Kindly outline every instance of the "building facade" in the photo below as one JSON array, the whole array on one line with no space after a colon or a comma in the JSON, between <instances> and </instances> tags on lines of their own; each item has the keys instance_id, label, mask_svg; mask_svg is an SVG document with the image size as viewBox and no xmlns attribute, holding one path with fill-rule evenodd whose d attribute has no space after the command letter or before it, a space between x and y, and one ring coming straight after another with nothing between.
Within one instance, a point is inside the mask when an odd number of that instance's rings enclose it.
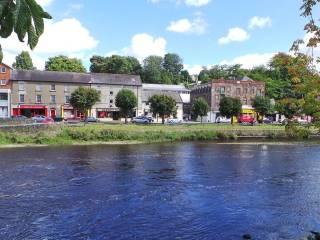
<instances>
[{"instance_id":1,"label":"building facade","mask_svg":"<svg viewBox=\"0 0 320 240\"><path fill-rule=\"evenodd\" d=\"M214 122L219 115L219 111L220 103L221 98L225 96L229 97L238 98L241 100L243 106L242 107L243 111L252 111L252 100L257 96L265 96L265 83L263 82L255 81L245 76L244 78L236 80L226 80L224 79L214 80L206 84L202 84L194 87L191 92L191 103L193 103L198 97L202 97L206 100L210 107L210 111L206 117L205 121L210 122Z\"/></svg>"},{"instance_id":2,"label":"building facade","mask_svg":"<svg viewBox=\"0 0 320 240\"><path fill-rule=\"evenodd\" d=\"M7 65L5 64L0 64L0 118L10 118L11 116L11 85L10 78L12 69Z\"/></svg>"}]
</instances>

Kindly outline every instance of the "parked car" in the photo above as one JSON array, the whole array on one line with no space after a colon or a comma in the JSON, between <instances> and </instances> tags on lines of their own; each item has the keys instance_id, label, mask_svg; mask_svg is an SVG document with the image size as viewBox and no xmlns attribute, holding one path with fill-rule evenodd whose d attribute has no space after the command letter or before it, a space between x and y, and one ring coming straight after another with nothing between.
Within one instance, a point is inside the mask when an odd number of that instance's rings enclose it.
<instances>
[{"instance_id":1,"label":"parked car","mask_svg":"<svg viewBox=\"0 0 320 240\"><path fill-rule=\"evenodd\" d=\"M15 115L17 116L12 116L12 120L17 121L24 121L28 119L26 116L20 115Z\"/></svg>"},{"instance_id":2,"label":"parked car","mask_svg":"<svg viewBox=\"0 0 320 240\"><path fill-rule=\"evenodd\" d=\"M54 124L54 120L50 117L46 117L41 123L46 124Z\"/></svg>"},{"instance_id":3,"label":"parked car","mask_svg":"<svg viewBox=\"0 0 320 240\"><path fill-rule=\"evenodd\" d=\"M269 117L264 117L263 119L263 123L268 124L269 124L273 123L273 119Z\"/></svg>"},{"instance_id":4,"label":"parked car","mask_svg":"<svg viewBox=\"0 0 320 240\"><path fill-rule=\"evenodd\" d=\"M85 120L86 123L97 123L98 121L98 119L94 117L87 117Z\"/></svg>"},{"instance_id":5,"label":"parked car","mask_svg":"<svg viewBox=\"0 0 320 240\"><path fill-rule=\"evenodd\" d=\"M172 119L168 119L167 122L169 124L173 124L171 125L178 124L183 123L181 122L183 121L176 118L170 118Z\"/></svg>"},{"instance_id":6,"label":"parked car","mask_svg":"<svg viewBox=\"0 0 320 240\"><path fill-rule=\"evenodd\" d=\"M227 123L231 124L231 118L228 118L219 116L218 118L217 116L216 123Z\"/></svg>"},{"instance_id":7,"label":"parked car","mask_svg":"<svg viewBox=\"0 0 320 240\"><path fill-rule=\"evenodd\" d=\"M154 121L153 117L149 116L146 116L144 117L148 119L150 123L154 122Z\"/></svg>"},{"instance_id":8,"label":"parked car","mask_svg":"<svg viewBox=\"0 0 320 240\"><path fill-rule=\"evenodd\" d=\"M81 118L73 117L72 118L68 118L66 119L66 123L74 124L79 123L81 122Z\"/></svg>"},{"instance_id":9,"label":"parked car","mask_svg":"<svg viewBox=\"0 0 320 240\"><path fill-rule=\"evenodd\" d=\"M39 115L32 117L32 120L37 123L42 123L46 118L46 117L42 115Z\"/></svg>"},{"instance_id":10,"label":"parked car","mask_svg":"<svg viewBox=\"0 0 320 240\"><path fill-rule=\"evenodd\" d=\"M254 124L256 121L254 117L250 115L246 114L244 114L240 116L238 120L239 123L248 124Z\"/></svg>"},{"instance_id":11,"label":"parked car","mask_svg":"<svg viewBox=\"0 0 320 240\"><path fill-rule=\"evenodd\" d=\"M150 123L149 119L147 117L141 116L140 117L136 117L132 119L132 123L141 123L139 124L143 123L141 124L146 124Z\"/></svg>"}]
</instances>

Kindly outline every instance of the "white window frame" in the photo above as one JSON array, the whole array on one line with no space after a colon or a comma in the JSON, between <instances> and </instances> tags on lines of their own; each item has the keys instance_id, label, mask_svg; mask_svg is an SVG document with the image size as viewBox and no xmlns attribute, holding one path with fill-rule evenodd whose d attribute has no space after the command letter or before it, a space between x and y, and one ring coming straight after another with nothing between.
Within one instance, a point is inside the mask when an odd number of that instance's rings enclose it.
<instances>
[{"instance_id":1,"label":"white window frame","mask_svg":"<svg viewBox=\"0 0 320 240\"><path fill-rule=\"evenodd\" d=\"M42 95L38 94L36 96L36 103L42 103ZM40 96L40 101L38 101L38 96Z\"/></svg>"},{"instance_id":2,"label":"white window frame","mask_svg":"<svg viewBox=\"0 0 320 240\"><path fill-rule=\"evenodd\" d=\"M56 95L50 95L50 103L56 103ZM53 100L54 98L54 102Z\"/></svg>"},{"instance_id":3,"label":"white window frame","mask_svg":"<svg viewBox=\"0 0 320 240\"><path fill-rule=\"evenodd\" d=\"M50 84L50 91L56 91L56 84Z\"/></svg>"},{"instance_id":4,"label":"white window frame","mask_svg":"<svg viewBox=\"0 0 320 240\"><path fill-rule=\"evenodd\" d=\"M25 103L25 94L19 94L19 103ZM21 96L23 96L23 101L21 101Z\"/></svg>"},{"instance_id":5,"label":"white window frame","mask_svg":"<svg viewBox=\"0 0 320 240\"><path fill-rule=\"evenodd\" d=\"M5 80L7 79L1 79L0 81L0 85L3 86L5 86L7 81Z\"/></svg>"},{"instance_id":6,"label":"white window frame","mask_svg":"<svg viewBox=\"0 0 320 240\"><path fill-rule=\"evenodd\" d=\"M38 84L36 86L36 92L41 92L42 90L42 85Z\"/></svg>"},{"instance_id":7,"label":"white window frame","mask_svg":"<svg viewBox=\"0 0 320 240\"><path fill-rule=\"evenodd\" d=\"M69 104L70 102L70 97L71 96L67 95L65 97L65 104ZM69 101L67 101L67 98L69 98Z\"/></svg>"},{"instance_id":8,"label":"white window frame","mask_svg":"<svg viewBox=\"0 0 320 240\"><path fill-rule=\"evenodd\" d=\"M1 69L1 73L6 73L6 67L3 67L2 65Z\"/></svg>"},{"instance_id":9,"label":"white window frame","mask_svg":"<svg viewBox=\"0 0 320 240\"><path fill-rule=\"evenodd\" d=\"M19 91L25 91L25 82L19 82L18 84L19 86L18 87ZM21 86L22 86L22 87L21 88Z\"/></svg>"}]
</instances>

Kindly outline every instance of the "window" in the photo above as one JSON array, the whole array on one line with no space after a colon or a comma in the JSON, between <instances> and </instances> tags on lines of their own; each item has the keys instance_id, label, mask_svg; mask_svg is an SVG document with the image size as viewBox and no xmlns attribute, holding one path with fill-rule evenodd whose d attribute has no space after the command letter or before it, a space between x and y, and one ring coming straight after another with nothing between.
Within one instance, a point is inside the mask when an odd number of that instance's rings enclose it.
<instances>
[{"instance_id":1,"label":"window","mask_svg":"<svg viewBox=\"0 0 320 240\"><path fill-rule=\"evenodd\" d=\"M70 103L70 96L65 96L65 103L68 104Z\"/></svg>"},{"instance_id":2,"label":"window","mask_svg":"<svg viewBox=\"0 0 320 240\"><path fill-rule=\"evenodd\" d=\"M36 95L36 103L41 103L42 101L42 96L40 95Z\"/></svg>"},{"instance_id":3,"label":"window","mask_svg":"<svg viewBox=\"0 0 320 240\"><path fill-rule=\"evenodd\" d=\"M1 73L6 73L6 67L1 67Z\"/></svg>"},{"instance_id":4,"label":"window","mask_svg":"<svg viewBox=\"0 0 320 240\"><path fill-rule=\"evenodd\" d=\"M55 95L51 95L50 98L50 102L52 103L56 103L56 96Z\"/></svg>"},{"instance_id":5,"label":"window","mask_svg":"<svg viewBox=\"0 0 320 240\"><path fill-rule=\"evenodd\" d=\"M37 92L42 91L42 86L38 84L36 86L36 90Z\"/></svg>"},{"instance_id":6,"label":"window","mask_svg":"<svg viewBox=\"0 0 320 240\"><path fill-rule=\"evenodd\" d=\"M1 80L0 81L0 85L3 85L1 86L6 85L6 81L7 80L3 79Z\"/></svg>"},{"instance_id":7,"label":"window","mask_svg":"<svg viewBox=\"0 0 320 240\"><path fill-rule=\"evenodd\" d=\"M19 82L19 91L24 91L25 90L25 86L24 82Z\"/></svg>"},{"instance_id":8,"label":"window","mask_svg":"<svg viewBox=\"0 0 320 240\"><path fill-rule=\"evenodd\" d=\"M70 87L69 86L65 86L64 88L64 92L69 92L70 91Z\"/></svg>"},{"instance_id":9,"label":"window","mask_svg":"<svg viewBox=\"0 0 320 240\"><path fill-rule=\"evenodd\" d=\"M24 94L20 94L19 97L19 101L20 103L24 103L25 101L25 95Z\"/></svg>"},{"instance_id":10,"label":"window","mask_svg":"<svg viewBox=\"0 0 320 240\"><path fill-rule=\"evenodd\" d=\"M50 91L56 91L56 87L55 84L51 84L50 89Z\"/></svg>"},{"instance_id":11,"label":"window","mask_svg":"<svg viewBox=\"0 0 320 240\"><path fill-rule=\"evenodd\" d=\"M6 93L0 93L0 101L7 101L8 99L8 94Z\"/></svg>"},{"instance_id":12,"label":"window","mask_svg":"<svg viewBox=\"0 0 320 240\"><path fill-rule=\"evenodd\" d=\"M262 94L260 93L262 93L261 89L258 89L256 93L257 96L261 96Z\"/></svg>"},{"instance_id":13,"label":"window","mask_svg":"<svg viewBox=\"0 0 320 240\"><path fill-rule=\"evenodd\" d=\"M110 104L113 104L113 99L110 99Z\"/></svg>"},{"instance_id":14,"label":"window","mask_svg":"<svg viewBox=\"0 0 320 240\"><path fill-rule=\"evenodd\" d=\"M241 90L242 89L238 88L236 90L236 94L238 97L241 93Z\"/></svg>"},{"instance_id":15,"label":"window","mask_svg":"<svg viewBox=\"0 0 320 240\"><path fill-rule=\"evenodd\" d=\"M245 95L248 94L248 89L246 88L245 87L244 92Z\"/></svg>"},{"instance_id":16,"label":"window","mask_svg":"<svg viewBox=\"0 0 320 240\"><path fill-rule=\"evenodd\" d=\"M110 91L110 96L113 96L113 91Z\"/></svg>"},{"instance_id":17,"label":"window","mask_svg":"<svg viewBox=\"0 0 320 240\"><path fill-rule=\"evenodd\" d=\"M220 90L220 94L225 94L225 87L221 87Z\"/></svg>"},{"instance_id":18,"label":"window","mask_svg":"<svg viewBox=\"0 0 320 240\"><path fill-rule=\"evenodd\" d=\"M251 91L252 96L255 92L255 89L253 87L251 90Z\"/></svg>"}]
</instances>

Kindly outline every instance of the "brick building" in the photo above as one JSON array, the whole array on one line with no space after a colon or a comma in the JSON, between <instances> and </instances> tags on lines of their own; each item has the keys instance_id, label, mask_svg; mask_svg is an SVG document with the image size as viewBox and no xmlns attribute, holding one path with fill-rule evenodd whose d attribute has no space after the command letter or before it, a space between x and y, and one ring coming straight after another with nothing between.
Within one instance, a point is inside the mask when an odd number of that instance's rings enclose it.
<instances>
[{"instance_id":1,"label":"brick building","mask_svg":"<svg viewBox=\"0 0 320 240\"><path fill-rule=\"evenodd\" d=\"M0 63L0 118L9 118L11 115L11 86L10 77L12 69L7 65L2 63L1 65Z\"/></svg>"},{"instance_id":2,"label":"brick building","mask_svg":"<svg viewBox=\"0 0 320 240\"><path fill-rule=\"evenodd\" d=\"M265 96L265 83L263 82L255 81L247 77L245 77L237 80L227 80L223 79L213 80L208 83L195 86L191 91L191 103L193 103L197 97L201 97L206 100L210 107L210 111L206 117L205 121L210 122L214 122L219 115L220 99L224 96L232 97L240 99L243 105L243 110L252 110L252 101L255 96Z\"/></svg>"}]
</instances>

